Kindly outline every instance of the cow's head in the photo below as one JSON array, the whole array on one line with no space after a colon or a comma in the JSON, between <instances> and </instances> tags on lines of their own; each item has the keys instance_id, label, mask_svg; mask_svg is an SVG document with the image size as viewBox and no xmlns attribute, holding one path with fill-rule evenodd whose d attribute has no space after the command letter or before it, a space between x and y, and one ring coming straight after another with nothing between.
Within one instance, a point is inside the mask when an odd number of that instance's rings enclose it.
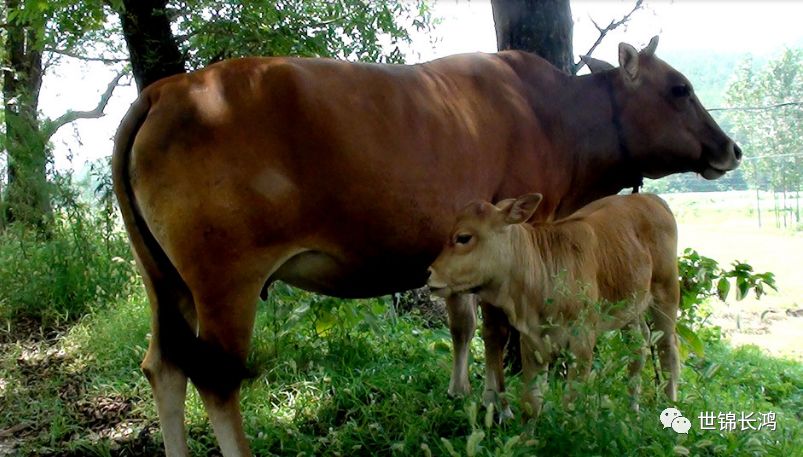
<instances>
[{"instance_id":1,"label":"cow's head","mask_svg":"<svg viewBox=\"0 0 803 457\"><path fill-rule=\"evenodd\" d=\"M615 68L596 59L584 58L592 72L610 72L612 78L614 121L617 125L620 145L630 157L644 176L658 178L674 173L688 171L697 172L707 179L715 179L739 166L742 155L740 148L724 133L700 102L687 78L663 61L655 56L658 39L656 35L640 53L631 45L624 43L619 44L619 69Z\"/></svg>"},{"instance_id":2,"label":"cow's head","mask_svg":"<svg viewBox=\"0 0 803 457\"><path fill-rule=\"evenodd\" d=\"M443 296L467 292L478 292L486 286L494 286L497 279L505 276L505 266L513 263L512 259L516 254L510 236L510 229L512 225L524 223L533 215L542 199L542 194L528 194L516 199L506 199L494 205L485 201L476 201L471 203L460 212L451 234L442 251L429 269L430 275L427 283L433 293Z\"/></svg>"}]
</instances>

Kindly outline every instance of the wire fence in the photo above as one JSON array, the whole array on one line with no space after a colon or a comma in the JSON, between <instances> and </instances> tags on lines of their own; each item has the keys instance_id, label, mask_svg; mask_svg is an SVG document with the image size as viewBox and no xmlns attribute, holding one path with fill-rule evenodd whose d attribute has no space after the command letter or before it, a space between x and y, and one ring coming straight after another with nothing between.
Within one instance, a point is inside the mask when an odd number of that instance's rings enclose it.
<instances>
[{"instance_id":1,"label":"wire fence","mask_svg":"<svg viewBox=\"0 0 803 457\"><path fill-rule=\"evenodd\" d=\"M739 199L744 200L750 193L756 223L760 227L793 228L800 227L800 204L801 184L803 180L803 150L795 153L772 155L762 155L745 158L740 167L716 180L707 180L695 173L687 173L672 175L656 180L645 179L644 191L664 194L685 193L739 192Z\"/></svg>"}]
</instances>

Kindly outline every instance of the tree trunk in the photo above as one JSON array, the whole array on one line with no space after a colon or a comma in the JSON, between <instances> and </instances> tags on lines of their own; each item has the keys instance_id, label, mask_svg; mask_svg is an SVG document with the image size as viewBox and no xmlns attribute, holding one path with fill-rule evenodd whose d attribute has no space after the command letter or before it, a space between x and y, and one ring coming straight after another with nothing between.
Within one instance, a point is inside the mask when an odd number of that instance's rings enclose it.
<instances>
[{"instance_id":1,"label":"tree trunk","mask_svg":"<svg viewBox=\"0 0 803 457\"><path fill-rule=\"evenodd\" d=\"M3 217L9 222L18 221L43 230L52 214L46 171L48 156L46 144L40 133L37 115L39 94L42 81L42 44L37 42L40 35L33 25L18 20L9 22L6 27L5 55L3 60L3 89L6 137L5 147L8 155L8 184L5 190L5 205ZM5 0L6 11L19 11L20 0Z\"/></svg>"},{"instance_id":2,"label":"tree trunk","mask_svg":"<svg viewBox=\"0 0 803 457\"><path fill-rule=\"evenodd\" d=\"M502 50L514 49L532 52L544 58L568 74L572 74L573 68L572 36L573 24L569 0L491 0L497 40L497 49Z\"/></svg>"},{"instance_id":3,"label":"tree trunk","mask_svg":"<svg viewBox=\"0 0 803 457\"><path fill-rule=\"evenodd\" d=\"M185 72L185 58L180 52L175 38L172 33L170 26L170 19L166 9L167 0L123 0L124 10L119 13L134 75L139 91L156 81L168 76Z\"/></svg>"},{"instance_id":4,"label":"tree trunk","mask_svg":"<svg viewBox=\"0 0 803 457\"><path fill-rule=\"evenodd\" d=\"M491 0L497 40L497 47L499 51L512 49L532 52L542 57L567 74L573 74L574 70L572 41L573 35L573 23L569 0ZM521 371L520 335L517 329L511 328L505 356L505 363L513 374Z\"/></svg>"}]
</instances>

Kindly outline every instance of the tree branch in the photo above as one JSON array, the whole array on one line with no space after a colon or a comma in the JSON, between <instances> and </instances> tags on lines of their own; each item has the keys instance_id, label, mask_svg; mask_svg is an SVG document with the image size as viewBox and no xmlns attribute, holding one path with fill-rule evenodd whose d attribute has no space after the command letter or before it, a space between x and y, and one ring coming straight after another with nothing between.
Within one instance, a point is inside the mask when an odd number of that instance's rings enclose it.
<instances>
[{"instance_id":1,"label":"tree branch","mask_svg":"<svg viewBox=\"0 0 803 457\"><path fill-rule=\"evenodd\" d=\"M105 115L104 111L108 103L112 96L114 90L119 84L120 79L126 74L120 71L108 85L106 90L102 95L97 105L94 109L87 111L77 111L69 110L54 120L49 120L45 122L42 129L42 133L47 141L63 126L79 119L86 119L99 118Z\"/></svg>"},{"instance_id":2,"label":"tree branch","mask_svg":"<svg viewBox=\"0 0 803 457\"><path fill-rule=\"evenodd\" d=\"M44 49L47 52L86 61L101 62L105 64L114 64L123 62L127 62L130 60L127 58L111 58L95 56L86 56L78 54L65 50L61 50L53 48L48 47Z\"/></svg>"},{"instance_id":3,"label":"tree branch","mask_svg":"<svg viewBox=\"0 0 803 457\"><path fill-rule=\"evenodd\" d=\"M643 6L643 0L636 0L636 1L631 11L618 20L612 20L606 27L602 28L591 17L590 20L599 32L599 36L594 43L584 55L591 56L594 51L603 40L607 34L629 21L632 15ZM574 66L573 74L576 74L586 63L581 59Z\"/></svg>"}]
</instances>

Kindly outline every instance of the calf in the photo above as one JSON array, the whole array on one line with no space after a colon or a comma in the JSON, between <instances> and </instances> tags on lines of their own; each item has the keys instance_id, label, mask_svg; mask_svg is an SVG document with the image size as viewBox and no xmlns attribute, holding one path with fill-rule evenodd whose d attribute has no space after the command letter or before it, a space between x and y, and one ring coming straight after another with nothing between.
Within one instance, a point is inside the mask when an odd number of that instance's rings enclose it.
<instances>
[{"instance_id":1,"label":"calf","mask_svg":"<svg viewBox=\"0 0 803 457\"><path fill-rule=\"evenodd\" d=\"M504 200L495 206L485 201L472 202L460 213L447 244L430 268L428 284L434 293L443 296L476 292L481 299L504 311L511 324L520 331L524 382L523 408L535 417L540 412L543 396L535 377L543 373L561 350L568 349L575 358L568 371L569 380L589 374L596 337L605 331L624 328L644 335L645 343L650 341L644 315L648 309L655 330L662 332L658 340L661 367L667 376L666 395L676 401L679 365L675 325L679 300L676 222L667 204L656 195L644 194L605 197L582 208L567 218L554 222L526 224L542 200L542 194L528 194L516 199ZM501 362L489 367L484 400L488 404L504 389ZM630 365L632 405L637 411L641 372L646 355L646 343Z\"/></svg>"}]
</instances>

